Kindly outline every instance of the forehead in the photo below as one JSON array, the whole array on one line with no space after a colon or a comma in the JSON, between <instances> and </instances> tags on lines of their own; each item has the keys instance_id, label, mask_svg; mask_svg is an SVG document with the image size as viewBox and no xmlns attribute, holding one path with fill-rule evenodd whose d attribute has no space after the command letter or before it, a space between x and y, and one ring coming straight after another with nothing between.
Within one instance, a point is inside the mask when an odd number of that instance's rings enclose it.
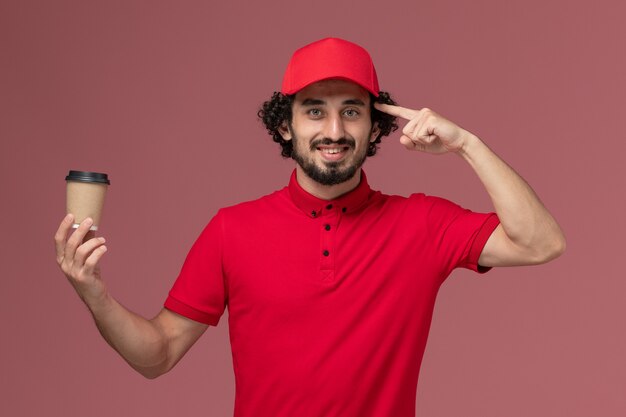
<instances>
[{"instance_id":1,"label":"forehead","mask_svg":"<svg viewBox=\"0 0 626 417\"><path fill-rule=\"evenodd\" d=\"M298 92L295 97L295 102L300 103L307 99L316 99L326 101L336 100L343 101L349 99L360 99L365 103L369 103L369 92L357 84L352 82L338 79L324 80L311 84Z\"/></svg>"}]
</instances>

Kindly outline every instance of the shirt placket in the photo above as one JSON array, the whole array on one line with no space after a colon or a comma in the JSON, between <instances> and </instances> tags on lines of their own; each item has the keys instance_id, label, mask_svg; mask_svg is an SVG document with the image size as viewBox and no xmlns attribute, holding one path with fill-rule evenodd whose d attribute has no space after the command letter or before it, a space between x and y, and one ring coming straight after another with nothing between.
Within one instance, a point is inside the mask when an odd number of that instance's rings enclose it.
<instances>
[{"instance_id":1,"label":"shirt placket","mask_svg":"<svg viewBox=\"0 0 626 417\"><path fill-rule=\"evenodd\" d=\"M320 277L321 281L327 283L334 282L335 276L336 255L337 251L336 243L337 231L339 220L338 208L331 204L327 204L324 208L324 215L319 218L320 224Z\"/></svg>"}]
</instances>

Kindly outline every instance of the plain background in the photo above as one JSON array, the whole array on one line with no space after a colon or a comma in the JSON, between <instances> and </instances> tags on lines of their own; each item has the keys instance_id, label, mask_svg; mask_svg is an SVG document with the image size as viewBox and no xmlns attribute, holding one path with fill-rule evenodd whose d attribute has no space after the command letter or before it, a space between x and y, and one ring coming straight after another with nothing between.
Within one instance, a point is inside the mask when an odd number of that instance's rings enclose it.
<instances>
[{"instance_id":1,"label":"plain background","mask_svg":"<svg viewBox=\"0 0 626 417\"><path fill-rule=\"evenodd\" d=\"M158 312L194 239L218 208L260 196L286 185L294 161L283 159L255 116L259 105L278 89L289 57L296 48L326 36L343 37L365 46L374 58L382 87L406 107L429 107L478 135L529 181L562 226L569 240L566 254L546 266L495 269L485 276L457 270L441 288L418 387L417 415L423 417L456 416L626 416L626 360L624 250L625 221L624 128L626 10L621 1L401 1L379 2L320 0L312 2L175 1L1 1L0 6L0 186L2 192L0 286L2 329L0 349L0 414L4 416L232 416L234 385L226 313L217 328L210 328L172 373L150 381L133 372L101 338L90 316L54 262L53 235L64 214L65 176L69 169L104 171L112 178L102 230L109 247L101 269L112 294L130 309L150 318ZM474 210L491 211L491 202L469 167L456 155L434 156L406 151L398 142L398 133L384 140L380 152L364 165L373 188L392 194L428 193L445 197Z\"/></svg>"}]
</instances>

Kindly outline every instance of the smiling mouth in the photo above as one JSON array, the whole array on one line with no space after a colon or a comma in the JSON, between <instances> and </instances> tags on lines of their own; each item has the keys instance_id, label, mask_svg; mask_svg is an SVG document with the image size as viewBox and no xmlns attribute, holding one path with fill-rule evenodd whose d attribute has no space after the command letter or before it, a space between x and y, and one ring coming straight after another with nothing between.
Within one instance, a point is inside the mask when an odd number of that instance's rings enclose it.
<instances>
[{"instance_id":1,"label":"smiling mouth","mask_svg":"<svg viewBox=\"0 0 626 417\"><path fill-rule=\"evenodd\" d=\"M327 162L330 163L342 161L347 154L347 152L350 148L350 146L326 146L322 145L315 148L320 152L320 154L322 159Z\"/></svg>"},{"instance_id":2,"label":"smiling mouth","mask_svg":"<svg viewBox=\"0 0 626 417\"><path fill-rule=\"evenodd\" d=\"M351 147L347 146L335 147L320 146L316 148L316 149L324 154L333 155L345 152L346 151Z\"/></svg>"}]
</instances>

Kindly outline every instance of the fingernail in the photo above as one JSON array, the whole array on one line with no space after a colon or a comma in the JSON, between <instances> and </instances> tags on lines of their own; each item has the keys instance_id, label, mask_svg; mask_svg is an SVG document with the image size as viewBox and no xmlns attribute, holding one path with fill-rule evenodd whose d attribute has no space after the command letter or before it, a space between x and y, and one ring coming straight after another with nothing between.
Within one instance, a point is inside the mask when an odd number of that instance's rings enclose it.
<instances>
[{"instance_id":1,"label":"fingernail","mask_svg":"<svg viewBox=\"0 0 626 417\"><path fill-rule=\"evenodd\" d=\"M93 222L93 220L92 219L88 217L88 218L85 219L85 223L88 224L92 224Z\"/></svg>"},{"instance_id":2,"label":"fingernail","mask_svg":"<svg viewBox=\"0 0 626 417\"><path fill-rule=\"evenodd\" d=\"M104 237L100 237L99 240L100 242L105 243L106 241Z\"/></svg>"},{"instance_id":3,"label":"fingernail","mask_svg":"<svg viewBox=\"0 0 626 417\"><path fill-rule=\"evenodd\" d=\"M71 222L73 219L73 215L70 213L66 214L64 221L65 220L67 222Z\"/></svg>"}]
</instances>

